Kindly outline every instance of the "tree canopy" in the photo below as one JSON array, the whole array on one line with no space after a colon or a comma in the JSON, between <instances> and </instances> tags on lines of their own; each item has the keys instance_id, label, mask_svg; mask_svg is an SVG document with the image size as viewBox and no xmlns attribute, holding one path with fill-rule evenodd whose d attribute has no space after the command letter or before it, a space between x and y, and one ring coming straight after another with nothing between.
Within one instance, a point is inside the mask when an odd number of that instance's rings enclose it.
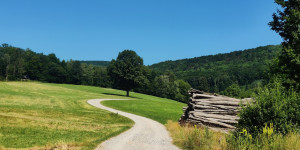
<instances>
[{"instance_id":1,"label":"tree canopy","mask_svg":"<svg viewBox=\"0 0 300 150\"><path fill-rule=\"evenodd\" d=\"M114 88L118 88L119 89L124 90L127 92L127 96L129 96L129 91L136 87L137 87L143 84L147 80L144 75L144 71L143 59L134 52L135 51L129 50L125 50L121 52L120 52L116 60L112 60L107 69L108 70L108 74L111 78L113 85Z\"/></svg>"},{"instance_id":2,"label":"tree canopy","mask_svg":"<svg viewBox=\"0 0 300 150\"><path fill-rule=\"evenodd\" d=\"M276 3L282 7L282 10L276 10L278 12L273 14L273 21L269 23L271 29L278 33L283 39L282 46L283 46L282 51L275 64L273 68L272 73L279 73L283 75L288 79L289 84L295 84L300 83L300 0L275 0Z\"/></svg>"},{"instance_id":3,"label":"tree canopy","mask_svg":"<svg viewBox=\"0 0 300 150\"><path fill-rule=\"evenodd\" d=\"M241 51L236 51L231 53L214 55L174 61L163 62L149 67L143 65L143 59L138 56L133 51L129 54L120 55L115 61L114 59L110 67L113 70L117 68L114 73L128 72L132 75L123 76L127 79L129 87L120 87L125 84L117 84L119 81L112 82L117 75L109 76L108 71L106 67L95 64L82 63L75 60L60 60L53 54L45 55L41 53L37 53L29 49L23 49L11 46L6 43L0 46L0 80L20 80L24 79L35 80L44 82L61 83L89 85L115 88L147 94L171 99L183 102L188 102L188 96L187 91L192 87L209 92L222 93L229 95L230 88L224 91L228 87L234 84L238 84L240 89L240 95L237 97L247 97L261 85L261 80L264 76L264 72L268 72L268 64L282 47L280 46L270 46L260 47L253 49ZM118 62L131 68L127 70L121 67L116 67ZM140 66L134 69L133 64ZM125 61L125 58L129 58L129 61ZM133 79L130 83L129 79ZM135 54L135 56L130 55Z\"/></svg>"},{"instance_id":4,"label":"tree canopy","mask_svg":"<svg viewBox=\"0 0 300 150\"><path fill-rule=\"evenodd\" d=\"M225 90L228 87L234 84L238 84L242 88L246 90L250 89L255 88L258 82L264 79L269 70L269 65L276 56L282 47L283 46L277 45L269 45L241 51L236 51L229 53L213 55L192 58L173 61L162 62L155 64L151 65L150 68L159 72L164 72L169 71L173 72L178 79L182 79L190 84L194 88L208 92L220 93L220 92Z\"/></svg>"}]
</instances>

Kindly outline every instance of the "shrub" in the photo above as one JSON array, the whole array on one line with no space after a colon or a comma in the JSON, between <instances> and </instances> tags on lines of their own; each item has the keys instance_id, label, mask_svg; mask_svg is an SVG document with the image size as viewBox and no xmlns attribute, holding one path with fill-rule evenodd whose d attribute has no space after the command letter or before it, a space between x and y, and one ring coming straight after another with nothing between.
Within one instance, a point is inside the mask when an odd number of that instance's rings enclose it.
<instances>
[{"instance_id":1,"label":"shrub","mask_svg":"<svg viewBox=\"0 0 300 150\"><path fill-rule=\"evenodd\" d=\"M271 123L270 126L266 125L263 129L263 133L259 133L253 138L252 139L252 135L248 133L246 129L243 129L243 131L235 134L231 134L226 137L227 147L226 149L235 150L245 149L250 150L259 150L257 149L265 150L295 150L300 149L300 134L296 132L290 132L285 135L278 133L273 133L274 129Z\"/></svg>"},{"instance_id":2,"label":"shrub","mask_svg":"<svg viewBox=\"0 0 300 150\"><path fill-rule=\"evenodd\" d=\"M190 125L181 126L176 122L168 121L166 126L171 135L173 139L173 143L179 147L185 150L222 150L220 149L229 150L282 150L300 150L300 136L299 132L290 132L284 135L279 133L273 133L274 129L272 124L269 124L262 128L262 132L258 132L257 136L252 136L245 128L240 132L236 132L227 134L210 130L204 127L188 126Z\"/></svg>"},{"instance_id":3,"label":"shrub","mask_svg":"<svg viewBox=\"0 0 300 150\"><path fill-rule=\"evenodd\" d=\"M267 124L273 123L275 131L285 134L289 131L294 128L299 129L300 121L300 108L299 110L300 102L300 98L299 94L292 90L286 90L278 80L276 80L272 83L271 83L258 91L258 93L254 97L255 102L241 109L240 115L240 119L238 123L238 127L239 131L246 129L250 133L255 135L260 132L262 132L262 130L265 126Z\"/></svg>"},{"instance_id":4,"label":"shrub","mask_svg":"<svg viewBox=\"0 0 300 150\"><path fill-rule=\"evenodd\" d=\"M207 128L189 125L181 126L176 122L168 121L167 125L166 126L172 137L174 144L184 150L215 150L226 149L226 136L224 133L212 131Z\"/></svg>"},{"instance_id":5,"label":"shrub","mask_svg":"<svg viewBox=\"0 0 300 150\"><path fill-rule=\"evenodd\" d=\"M221 94L224 95L232 97L239 97L241 92L241 90L238 84L232 84L232 85L228 87L223 91L222 90Z\"/></svg>"}]
</instances>

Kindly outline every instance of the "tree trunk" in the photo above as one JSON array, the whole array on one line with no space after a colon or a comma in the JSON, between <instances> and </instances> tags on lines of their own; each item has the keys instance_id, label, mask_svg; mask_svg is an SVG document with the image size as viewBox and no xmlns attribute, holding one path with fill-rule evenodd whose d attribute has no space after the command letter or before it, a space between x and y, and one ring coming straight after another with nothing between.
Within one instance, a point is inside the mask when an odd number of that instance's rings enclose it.
<instances>
[{"instance_id":1,"label":"tree trunk","mask_svg":"<svg viewBox=\"0 0 300 150\"><path fill-rule=\"evenodd\" d=\"M6 70L6 81L8 81L9 71L9 65L7 65Z\"/></svg>"},{"instance_id":2,"label":"tree trunk","mask_svg":"<svg viewBox=\"0 0 300 150\"><path fill-rule=\"evenodd\" d=\"M129 97L129 90L126 91L126 96Z\"/></svg>"}]
</instances>

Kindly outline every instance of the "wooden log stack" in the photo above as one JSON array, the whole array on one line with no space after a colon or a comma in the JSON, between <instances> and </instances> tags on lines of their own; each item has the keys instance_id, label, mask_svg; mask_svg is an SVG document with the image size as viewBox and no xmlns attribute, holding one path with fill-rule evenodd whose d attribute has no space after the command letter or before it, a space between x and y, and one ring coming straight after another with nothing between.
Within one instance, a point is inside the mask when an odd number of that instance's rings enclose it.
<instances>
[{"instance_id":1,"label":"wooden log stack","mask_svg":"<svg viewBox=\"0 0 300 150\"><path fill-rule=\"evenodd\" d=\"M201 125L207 126L213 129L226 132L232 130L236 128L235 126L238 122L239 118L237 115L240 109L241 109L241 105L245 105L251 101L250 99L241 99L243 100L228 97L224 96L218 96L215 94L205 93L199 90L191 89L189 92L190 96L191 96L187 107L184 107L183 110L184 114L182 116L179 121L182 124L188 123L192 124Z\"/></svg>"}]
</instances>

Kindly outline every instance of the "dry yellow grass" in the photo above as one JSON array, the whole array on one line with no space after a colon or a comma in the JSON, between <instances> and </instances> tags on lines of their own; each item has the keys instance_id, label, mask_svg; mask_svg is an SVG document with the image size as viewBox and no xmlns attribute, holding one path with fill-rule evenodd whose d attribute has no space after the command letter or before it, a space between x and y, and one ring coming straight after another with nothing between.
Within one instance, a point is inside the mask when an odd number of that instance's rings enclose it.
<instances>
[{"instance_id":1,"label":"dry yellow grass","mask_svg":"<svg viewBox=\"0 0 300 150\"><path fill-rule=\"evenodd\" d=\"M217 150L226 149L227 145L226 140L226 134L219 132L212 131L206 128L191 126L181 126L176 122L169 121L166 125L167 128L171 135L173 139L174 144L183 149L204 150Z\"/></svg>"},{"instance_id":2,"label":"dry yellow grass","mask_svg":"<svg viewBox=\"0 0 300 150\"><path fill-rule=\"evenodd\" d=\"M246 137L242 134L235 136L230 133L228 134L223 133L219 132L211 131L206 128L190 126L181 126L176 122L168 121L166 126L171 135L173 139L173 143L179 147L183 149L194 150L221 150L225 149L230 150L238 150L242 149L253 150L300 150L300 134L296 132L291 132L286 135L278 134L266 135L262 133L255 137L251 138Z\"/></svg>"}]
</instances>

